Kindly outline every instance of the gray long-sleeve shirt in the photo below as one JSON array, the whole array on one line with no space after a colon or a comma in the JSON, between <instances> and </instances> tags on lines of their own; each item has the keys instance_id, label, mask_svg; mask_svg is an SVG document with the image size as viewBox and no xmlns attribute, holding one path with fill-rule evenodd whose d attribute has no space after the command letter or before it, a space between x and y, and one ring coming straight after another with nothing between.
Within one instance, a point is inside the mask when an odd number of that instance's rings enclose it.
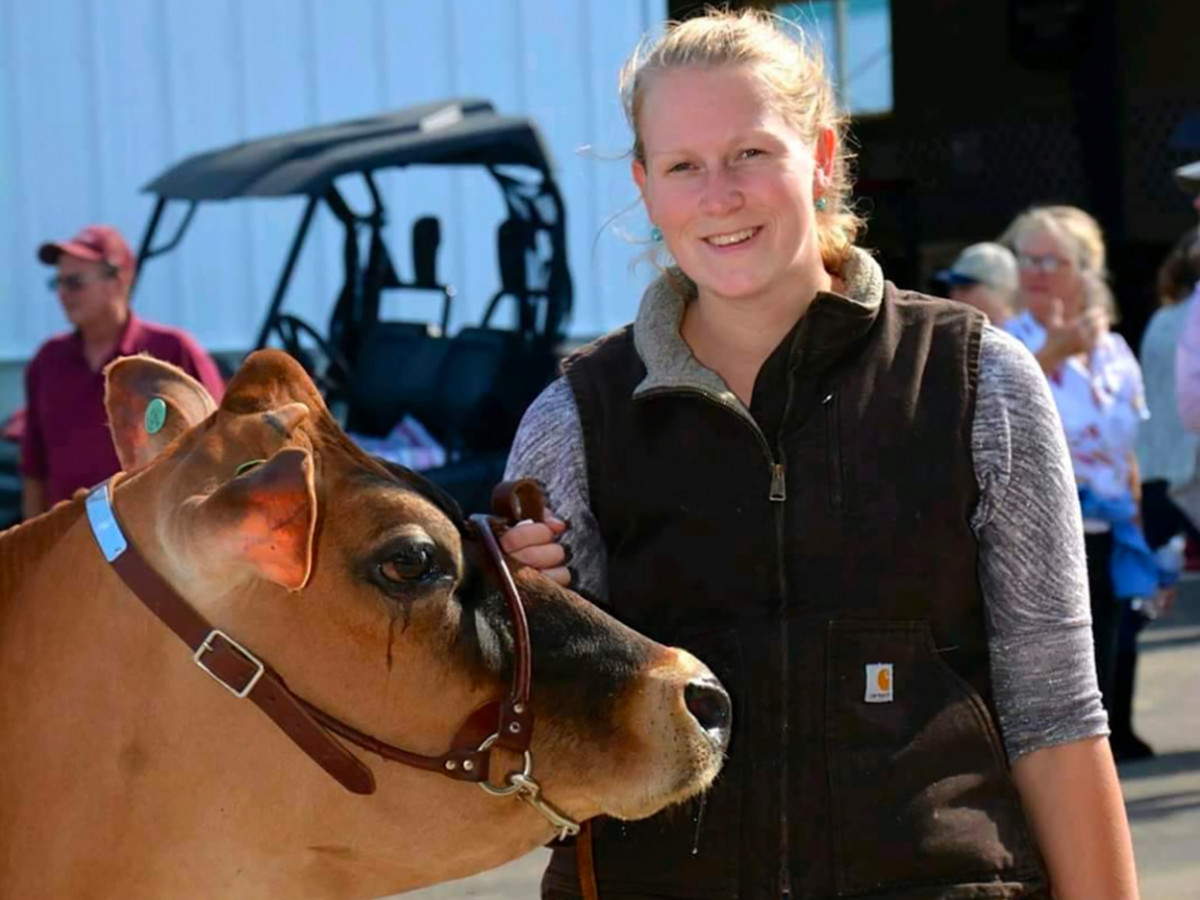
<instances>
[{"instance_id":1,"label":"gray long-sleeve shirt","mask_svg":"<svg viewBox=\"0 0 1200 900\"><path fill-rule=\"evenodd\" d=\"M1108 733L1095 672L1080 512L1064 435L1044 377L1033 357L1014 339L989 325L983 335L972 446L980 499L970 523L979 543L980 579L985 604L992 680L1000 727L1010 760L1041 748ZM549 506L571 526L561 540L569 549L575 586L599 598L606 597L606 550L590 507L585 450L577 407L569 384L559 378L540 395L525 414L510 456L505 478L534 477L544 485Z\"/></svg>"}]
</instances>

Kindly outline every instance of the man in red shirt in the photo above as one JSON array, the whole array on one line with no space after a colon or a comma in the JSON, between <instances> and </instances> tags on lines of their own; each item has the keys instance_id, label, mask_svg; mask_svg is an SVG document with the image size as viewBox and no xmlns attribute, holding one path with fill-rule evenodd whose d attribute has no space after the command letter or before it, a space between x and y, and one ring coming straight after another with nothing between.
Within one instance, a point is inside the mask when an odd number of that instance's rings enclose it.
<instances>
[{"instance_id":1,"label":"man in red shirt","mask_svg":"<svg viewBox=\"0 0 1200 900\"><path fill-rule=\"evenodd\" d=\"M93 486L121 468L112 445L104 404L104 366L119 356L145 353L180 367L198 380L219 400L224 384L213 359L185 332L140 320L130 309L130 293L136 262L123 236L112 226L91 225L69 240L41 245L38 260L57 269L50 282L74 331L54 336L40 348L25 372L26 406L21 458L23 516L30 519L82 488Z\"/></svg>"}]
</instances>

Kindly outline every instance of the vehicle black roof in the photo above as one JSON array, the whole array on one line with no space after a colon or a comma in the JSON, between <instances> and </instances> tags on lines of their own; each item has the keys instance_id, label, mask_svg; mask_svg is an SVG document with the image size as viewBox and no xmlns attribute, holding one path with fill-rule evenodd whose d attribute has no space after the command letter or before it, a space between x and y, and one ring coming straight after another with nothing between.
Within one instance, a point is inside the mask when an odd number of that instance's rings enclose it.
<instances>
[{"instance_id":1,"label":"vehicle black roof","mask_svg":"<svg viewBox=\"0 0 1200 900\"><path fill-rule=\"evenodd\" d=\"M250 196L273 197L297 195L320 196L342 174L415 164L526 165L547 173L551 170L550 155L534 123L527 118L498 115L488 100L464 98L417 105L388 114L290 132L192 156L175 165L146 185L143 190L169 199L204 201Z\"/></svg>"}]
</instances>

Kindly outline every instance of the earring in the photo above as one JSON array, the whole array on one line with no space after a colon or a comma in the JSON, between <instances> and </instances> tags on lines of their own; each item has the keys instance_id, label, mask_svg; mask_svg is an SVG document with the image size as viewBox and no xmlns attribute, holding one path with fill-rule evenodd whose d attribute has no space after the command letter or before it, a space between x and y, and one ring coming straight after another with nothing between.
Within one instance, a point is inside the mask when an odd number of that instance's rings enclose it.
<instances>
[{"instance_id":1,"label":"earring","mask_svg":"<svg viewBox=\"0 0 1200 900\"><path fill-rule=\"evenodd\" d=\"M663 239L663 234L660 228L656 224L650 228L650 240L655 243L660 243Z\"/></svg>"},{"instance_id":2,"label":"earring","mask_svg":"<svg viewBox=\"0 0 1200 900\"><path fill-rule=\"evenodd\" d=\"M825 197L818 197L815 202L815 207L817 211L821 212L825 211L827 206L827 202Z\"/></svg>"}]
</instances>

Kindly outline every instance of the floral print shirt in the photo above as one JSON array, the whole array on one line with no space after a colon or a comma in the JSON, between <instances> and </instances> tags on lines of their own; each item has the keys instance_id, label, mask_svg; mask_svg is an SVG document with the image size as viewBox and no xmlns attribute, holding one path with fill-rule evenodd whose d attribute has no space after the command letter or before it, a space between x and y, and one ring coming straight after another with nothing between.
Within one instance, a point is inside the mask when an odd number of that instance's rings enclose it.
<instances>
[{"instance_id":1,"label":"floral print shirt","mask_svg":"<svg viewBox=\"0 0 1200 900\"><path fill-rule=\"evenodd\" d=\"M1099 497L1112 499L1130 493L1132 461L1140 423L1147 417L1142 374L1138 361L1124 339L1114 332L1106 332L1088 358L1070 357L1048 376L1051 392L1064 427L1077 484L1089 486ZM1047 340L1044 327L1027 310L1004 325L1005 329L1035 354Z\"/></svg>"}]
</instances>

